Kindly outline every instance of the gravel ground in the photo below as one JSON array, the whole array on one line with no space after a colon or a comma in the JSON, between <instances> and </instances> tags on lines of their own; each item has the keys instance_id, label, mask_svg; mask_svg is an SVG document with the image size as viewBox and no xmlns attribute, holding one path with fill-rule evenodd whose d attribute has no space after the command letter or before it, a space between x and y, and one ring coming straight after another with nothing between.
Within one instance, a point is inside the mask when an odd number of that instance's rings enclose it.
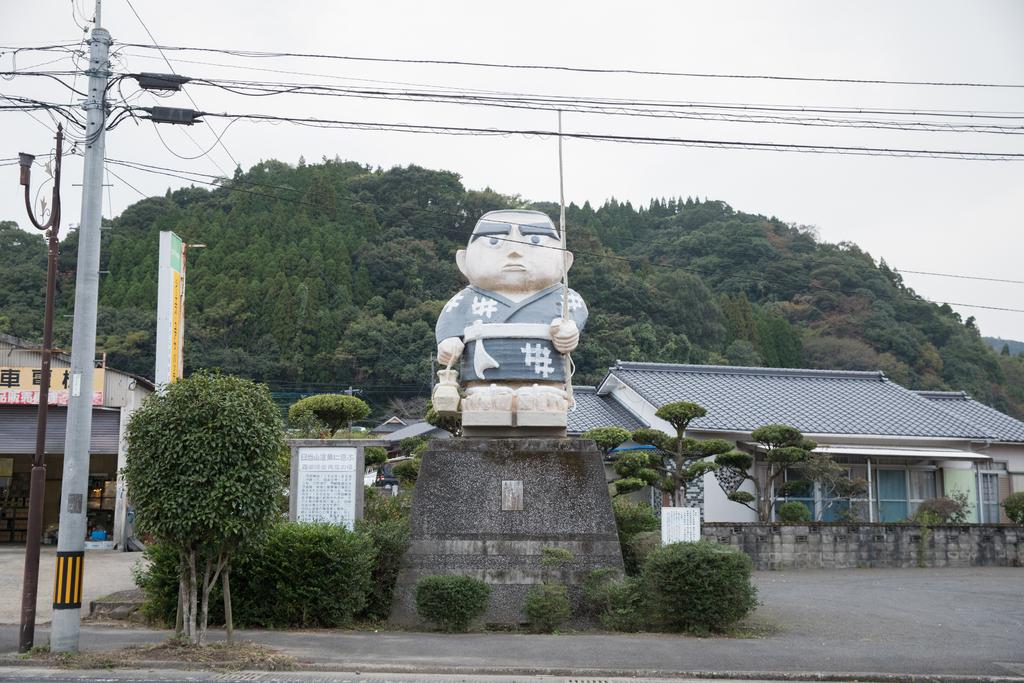
<instances>
[{"instance_id":1,"label":"gravel ground","mask_svg":"<svg viewBox=\"0 0 1024 683\"><path fill-rule=\"evenodd\" d=\"M135 588L131 572L132 568L142 557L141 553L124 553L116 551L86 551L84 572L83 609L87 612L88 602L114 592ZM0 546L0 624L20 624L22 582L24 570L24 546ZM41 551L39 588L37 593L36 624L51 622L56 547L46 547Z\"/></svg>"}]
</instances>

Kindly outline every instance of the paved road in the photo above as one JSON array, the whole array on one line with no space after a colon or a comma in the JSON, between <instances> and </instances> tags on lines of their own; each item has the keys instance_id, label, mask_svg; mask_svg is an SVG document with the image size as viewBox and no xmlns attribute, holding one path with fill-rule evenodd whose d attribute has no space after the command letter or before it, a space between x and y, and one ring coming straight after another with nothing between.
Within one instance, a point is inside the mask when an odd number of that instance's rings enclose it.
<instances>
[{"instance_id":1,"label":"paved road","mask_svg":"<svg viewBox=\"0 0 1024 683\"><path fill-rule=\"evenodd\" d=\"M135 585L131 575L132 568L142 557L142 553L125 553L114 551L86 551L83 592L83 603L87 606L89 601L117 591L132 589ZM21 595L24 567L24 546L0 545L0 624L20 624ZM52 620L52 609L55 557L56 547L46 547L41 551L39 589L37 595L37 624L48 623Z\"/></svg>"},{"instance_id":2,"label":"paved road","mask_svg":"<svg viewBox=\"0 0 1024 683\"><path fill-rule=\"evenodd\" d=\"M576 673L609 676L638 672L655 676L675 672L713 671L766 673L803 671L1014 676L1024 676L1024 569L1005 568L865 570L759 573L755 577L763 604L755 620L775 629L764 637L750 639L690 638L671 635L610 635L602 634L543 636L497 633L454 635L405 632L242 632L241 637L277 648L303 660L345 670L443 671ZM162 639L166 633L145 630L90 627L83 632L82 648L104 649ZM16 628L0 626L0 652L12 652L16 642Z\"/></svg>"},{"instance_id":3,"label":"paved road","mask_svg":"<svg viewBox=\"0 0 1024 683\"><path fill-rule=\"evenodd\" d=\"M539 683L585 683L576 678L539 676L491 676L473 675L454 678L450 675L408 674L377 674L361 672L335 673L302 672L272 673L239 672L235 673L146 671L126 672L75 672L32 669L28 670L0 670L0 682L8 683L201 683L208 681L257 681L264 683L450 683L521 683L525 681L535 681ZM663 678L631 678L602 678L600 683L697 683L697 679ZM744 683L758 683L749 679Z\"/></svg>"}]
</instances>

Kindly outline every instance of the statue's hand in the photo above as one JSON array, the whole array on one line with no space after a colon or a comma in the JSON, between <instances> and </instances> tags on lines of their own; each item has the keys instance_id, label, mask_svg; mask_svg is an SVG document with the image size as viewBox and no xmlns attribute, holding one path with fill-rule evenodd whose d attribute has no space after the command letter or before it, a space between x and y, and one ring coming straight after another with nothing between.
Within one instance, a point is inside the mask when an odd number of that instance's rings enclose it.
<instances>
[{"instance_id":1,"label":"statue's hand","mask_svg":"<svg viewBox=\"0 0 1024 683\"><path fill-rule=\"evenodd\" d=\"M464 349L464 344L460 338L456 337L449 337L441 341L437 347L437 358L439 363L446 366L453 364L461 357Z\"/></svg>"},{"instance_id":2,"label":"statue's hand","mask_svg":"<svg viewBox=\"0 0 1024 683\"><path fill-rule=\"evenodd\" d=\"M571 320L565 320L557 318L552 321L550 328L550 332L553 345L558 352L563 353L571 353L578 345L580 332L575 322Z\"/></svg>"}]
</instances>

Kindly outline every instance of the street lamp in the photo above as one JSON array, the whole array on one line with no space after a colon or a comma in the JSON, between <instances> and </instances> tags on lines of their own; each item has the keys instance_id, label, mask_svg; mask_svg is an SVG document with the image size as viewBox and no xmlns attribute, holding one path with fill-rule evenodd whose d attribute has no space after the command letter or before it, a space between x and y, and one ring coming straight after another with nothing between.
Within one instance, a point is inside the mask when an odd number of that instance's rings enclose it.
<instances>
[{"instance_id":1,"label":"street lamp","mask_svg":"<svg viewBox=\"0 0 1024 683\"><path fill-rule=\"evenodd\" d=\"M35 451L31 470L29 512L26 535L26 547L19 640L19 652L26 652L33 647L39 572L39 561L46 473L45 446L51 373L52 339L55 284L59 246L58 238L61 208L60 197L60 185L63 133L62 126L58 125L56 136L55 166L50 217L44 225L35 218L30 199L30 178L34 155L19 153L20 183L25 189L25 205L31 223L47 236L48 254L42 354Z\"/></svg>"}]
</instances>

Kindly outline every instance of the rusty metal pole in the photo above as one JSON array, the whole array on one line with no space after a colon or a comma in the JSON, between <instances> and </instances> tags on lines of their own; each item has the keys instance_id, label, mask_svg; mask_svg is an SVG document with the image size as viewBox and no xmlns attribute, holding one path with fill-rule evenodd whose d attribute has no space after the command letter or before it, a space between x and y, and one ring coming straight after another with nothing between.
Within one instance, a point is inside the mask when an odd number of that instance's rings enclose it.
<instances>
[{"instance_id":1,"label":"rusty metal pole","mask_svg":"<svg viewBox=\"0 0 1024 683\"><path fill-rule=\"evenodd\" d=\"M19 638L19 652L26 652L33 648L38 587L40 550L46 473L45 450L51 369L53 321L57 260L59 253L60 201L60 181L63 134L62 127L58 126L56 141L54 184L50 218L44 225L40 225L33 215L29 197L29 184L32 159L27 155L22 156L21 184L25 186L25 200L30 219L36 228L46 231L48 255L45 308L35 450L31 472L29 505Z\"/></svg>"}]
</instances>

